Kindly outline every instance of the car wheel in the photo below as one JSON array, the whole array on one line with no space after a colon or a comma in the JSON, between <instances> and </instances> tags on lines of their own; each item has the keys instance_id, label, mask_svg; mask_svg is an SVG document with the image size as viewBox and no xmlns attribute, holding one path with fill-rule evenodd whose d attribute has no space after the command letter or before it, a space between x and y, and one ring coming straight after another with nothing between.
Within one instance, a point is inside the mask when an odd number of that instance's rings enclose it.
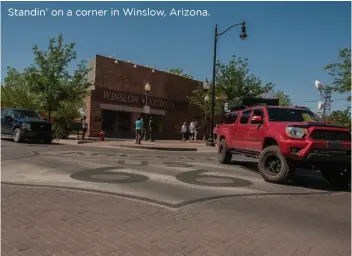
<instances>
[{"instance_id":1,"label":"car wheel","mask_svg":"<svg viewBox=\"0 0 352 256\"><path fill-rule=\"evenodd\" d=\"M20 129L18 128L16 128L13 133L13 138L14 142L18 143L22 141Z\"/></svg>"},{"instance_id":2,"label":"car wheel","mask_svg":"<svg viewBox=\"0 0 352 256\"><path fill-rule=\"evenodd\" d=\"M281 155L279 146L269 146L264 148L259 157L258 166L259 171L265 181L276 183L283 183L287 182L290 172L290 167L286 159Z\"/></svg>"},{"instance_id":3,"label":"car wheel","mask_svg":"<svg viewBox=\"0 0 352 256\"><path fill-rule=\"evenodd\" d=\"M219 144L218 147L218 161L223 164L227 164L231 162L232 155L229 151L226 144L226 140L224 139L222 139Z\"/></svg>"},{"instance_id":4,"label":"car wheel","mask_svg":"<svg viewBox=\"0 0 352 256\"><path fill-rule=\"evenodd\" d=\"M48 137L50 138L46 138L42 141L46 144L51 144L52 142L52 137Z\"/></svg>"},{"instance_id":5,"label":"car wheel","mask_svg":"<svg viewBox=\"0 0 352 256\"><path fill-rule=\"evenodd\" d=\"M332 166L331 168L327 167L321 167L320 171L322 175L329 183L333 188L337 188L345 190L347 189L351 189L351 169L342 167L337 167L337 168Z\"/></svg>"}]
</instances>

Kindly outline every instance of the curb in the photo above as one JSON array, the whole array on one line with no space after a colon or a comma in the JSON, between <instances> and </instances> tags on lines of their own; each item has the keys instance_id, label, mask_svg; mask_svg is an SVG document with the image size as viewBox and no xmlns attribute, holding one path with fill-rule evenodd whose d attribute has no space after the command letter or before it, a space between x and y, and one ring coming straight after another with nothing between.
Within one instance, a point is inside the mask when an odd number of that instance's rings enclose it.
<instances>
[{"instance_id":1,"label":"curb","mask_svg":"<svg viewBox=\"0 0 352 256\"><path fill-rule=\"evenodd\" d=\"M97 141L81 140L55 140L51 143L55 144L64 145L71 145L84 144L93 143Z\"/></svg>"},{"instance_id":2,"label":"curb","mask_svg":"<svg viewBox=\"0 0 352 256\"><path fill-rule=\"evenodd\" d=\"M125 145L120 145L121 148L133 148L142 149L151 150L168 151L198 151L197 148L183 148L167 147L163 147L147 146L143 146Z\"/></svg>"}]
</instances>

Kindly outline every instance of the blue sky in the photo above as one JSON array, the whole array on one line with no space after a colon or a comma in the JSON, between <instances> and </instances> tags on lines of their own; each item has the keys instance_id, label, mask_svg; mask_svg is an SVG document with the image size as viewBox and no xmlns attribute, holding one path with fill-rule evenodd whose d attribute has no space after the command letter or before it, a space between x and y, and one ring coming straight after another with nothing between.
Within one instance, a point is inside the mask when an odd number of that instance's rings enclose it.
<instances>
[{"instance_id":1,"label":"blue sky","mask_svg":"<svg viewBox=\"0 0 352 256\"><path fill-rule=\"evenodd\" d=\"M31 49L35 43L42 48L47 46L49 38L63 33L65 41L77 43L78 60L89 60L96 54L111 56L124 60L130 60L134 63L153 66L158 69L171 68L179 68L201 80L211 77L213 50L213 41L214 25L218 23L220 31L235 23L246 20L248 37L246 41L239 40L240 27L236 27L220 38L218 48L218 59L224 63L228 62L233 54L248 59L251 72L258 76L265 82L273 82L277 89L283 90L292 97L293 103L307 106L315 110L318 103L306 102L320 99L313 82L319 80L328 85L333 79L322 69L325 65L336 61L339 48L351 46L351 2L2 2L1 18L2 32L1 72L3 81L7 65L21 70L31 64L34 58ZM69 10L90 9L105 9L140 8L163 9L167 12L172 9L206 9L210 15L206 17L125 17L120 13L120 17L9 17L9 8L26 9L41 8ZM334 101L332 108L336 109L349 105L344 101ZM346 96L335 94L334 99L342 99Z\"/></svg>"}]
</instances>

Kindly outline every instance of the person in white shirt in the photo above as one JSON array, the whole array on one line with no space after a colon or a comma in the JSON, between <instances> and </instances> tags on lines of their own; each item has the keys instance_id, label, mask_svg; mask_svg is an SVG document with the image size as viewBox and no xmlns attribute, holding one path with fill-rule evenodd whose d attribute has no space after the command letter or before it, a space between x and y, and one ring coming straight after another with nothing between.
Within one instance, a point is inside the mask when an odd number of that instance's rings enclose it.
<instances>
[{"instance_id":1,"label":"person in white shirt","mask_svg":"<svg viewBox=\"0 0 352 256\"><path fill-rule=\"evenodd\" d=\"M181 128L182 141L185 141L186 140L187 126L186 122L184 122Z\"/></svg>"},{"instance_id":2,"label":"person in white shirt","mask_svg":"<svg viewBox=\"0 0 352 256\"><path fill-rule=\"evenodd\" d=\"M194 134L195 126L194 122L191 122L189 128L189 134L190 132L189 139L191 141L193 141L194 137Z\"/></svg>"}]
</instances>

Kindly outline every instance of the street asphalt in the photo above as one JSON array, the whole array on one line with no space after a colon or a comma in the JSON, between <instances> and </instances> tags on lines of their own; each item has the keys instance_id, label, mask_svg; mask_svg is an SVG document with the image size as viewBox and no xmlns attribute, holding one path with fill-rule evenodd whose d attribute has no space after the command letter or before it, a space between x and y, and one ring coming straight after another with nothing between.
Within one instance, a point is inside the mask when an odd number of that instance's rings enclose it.
<instances>
[{"instance_id":1,"label":"street asphalt","mask_svg":"<svg viewBox=\"0 0 352 256\"><path fill-rule=\"evenodd\" d=\"M169 152L97 147L86 145L69 145L17 144L7 140L1 140L2 176L2 255L168 255L291 256L315 255L326 256L351 256L351 223L350 192L332 191L319 172L298 171L295 179L288 186L266 183L257 172L255 160L235 156L233 164L223 165L217 163L215 152Z\"/></svg>"}]
</instances>

